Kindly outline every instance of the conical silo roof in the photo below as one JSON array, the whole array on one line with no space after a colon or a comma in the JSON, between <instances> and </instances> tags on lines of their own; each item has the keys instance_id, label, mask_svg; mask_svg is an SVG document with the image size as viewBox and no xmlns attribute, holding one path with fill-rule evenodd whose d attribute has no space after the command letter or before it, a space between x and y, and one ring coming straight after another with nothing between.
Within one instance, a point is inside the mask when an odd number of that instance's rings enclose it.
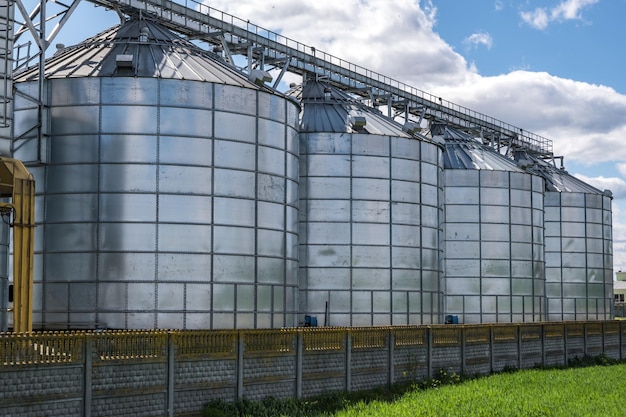
<instances>
[{"instance_id":1,"label":"conical silo roof","mask_svg":"<svg viewBox=\"0 0 626 417\"><path fill-rule=\"evenodd\" d=\"M535 157L525 152L516 152L515 159L519 164L524 166L526 170L545 179L545 183L546 191L563 192L599 194L605 194L605 193L585 182L573 176L563 169L557 167L545 161Z\"/></svg>"},{"instance_id":2,"label":"conical silo roof","mask_svg":"<svg viewBox=\"0 0 626 417\"><path fill-rule=\"evenodd\" d=\"M142 18L128 20L80 43L72 46L59 48L53 56L46 60L46 78L109 77L121 76L128 77L146 77L202 81L259 89L259 86L249 81L245 75L234 68L225 64L215 54L208 52L181 38L162 26L148 19ZM39 70L35 65L15 75L16 82L30 81L38 78Z\"/></svg>"},{"instance_id":3,"label":"conical silo roof","mask_svg":"<svg viewBox=\"0 0 626 417\"><path fill-rule=\"evenodd\" d=\"M511 160L500 154L490 147L482 144L468 134L443 124L434 124L431 128L431 133L433 137L443 137L445 144L445 150L443 156L445 169L466 169L507 171L522 172L522 170Z\"/></svg>"},{"instance_id":4,"label":"conical silo roof","mask_svg":"<svg viewBox=\"0 0 626 417\"><path fill-rule=\"evenodd\" d=\"M402 130L402 125L383 115L377 110L360 103L344 92L323 81L308 80L303 86L291 90L288 94L297 98L303 105L303 111L301 117L301 133L325 132L332 133L346 133L351 132L384 135L410 138L417 137ZM428 140L421 135L420 139Z\"/></svg>"}]
</instances>

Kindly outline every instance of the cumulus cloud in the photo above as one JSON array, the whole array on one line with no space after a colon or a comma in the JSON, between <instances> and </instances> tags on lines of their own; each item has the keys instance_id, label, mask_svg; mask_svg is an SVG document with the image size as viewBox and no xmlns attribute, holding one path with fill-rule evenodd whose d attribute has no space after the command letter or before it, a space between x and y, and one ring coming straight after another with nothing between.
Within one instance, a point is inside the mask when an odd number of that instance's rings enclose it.
<instances>
[{"instance_id":1,"label":"cumulus cloud","mask_svg":"<svg viewBox=\"0 0 626 417\"><path fill-rule=\"evenodd\" d=\"M537 29L542 30L546 29L550 23L555 21L576 20L582 20L582 15L581 10L585 7L592 5L598 2L600 0L566 0L551 8L542 7L531 11L524 11L520 12L520 16L523 22Z\"/></svg>"},{"instance_id":2,"label":"cumulus cloud","mask_svg":"<svg viewBox=\"0 0 626 417\"><path fill-rule=\"evenodd\" d=\"M368 0L322 1L306 0L295 2L291 0L277 0L269 2L260 2L253 0L210 0L210 6L235 15L243 19L251 18L254 23L324 52L398 80L415 82L415 86L426 90L432 86L465 82L475 74L464 58L456 52L433 31L437 9L428 1L419 3L413 0Z\"/></svg>"},{"instance_id":3,"label":"cumulus cloud","mask_svg":"<svg viewBox=\"0 0 626 417\"><path fill-rule=\"evenodd\" d=\"M435 32L437 9L429 2L410 0L348 0L340 2L313 0L278 0L267 2L252 0L211 0L210 5L269 29L352 63L377 72L456 103L553 140L555 155L565 157L565 168L570 160L582 164L615 163L626 179L626 147L622 144L626 133L626 96L609 87L557 77L547 73L517 70L496 76L483 76ZM535 27L544 28L552 22L582 18L581 10L593 4L597 0L566 0L551 8L540 8L528 13L527 18ZM611 189L614 194L614 236L623 236L624 250L620 254L626 266L626 221L620 219L626 215L626 210L620 211L618 206L626 201L626 183L621 177L580 177L600 189ZM483 38L482 45L489 46Z\"/></svg>"},{"instance_id":4,"label":"cumulus cloud","mask_svg":"<svg viewBox=\"0 0 626 417\"><path fill-rule=\"evenodd\" d=\"M373 0L348 0L344 2L275 0L270 2L260 2L253 0L211 0L211 6L233 14L243 19L252 18L254 23L310 46L315 46L319 54L324 52L398 80L448 100L553 140L556 154L581 163L616 162L626 161L626 147L622 146L622 138L626 137L626 124L623 117L626 112L626 96L618 93L612 88L557 77L547 73L519 70L496 76L486 77L479 75L474 67L435 33L436 9L430 2ZM594 4L596 0L566 0L551 9L544 10L549 20L579 18L581 8ZM489 46L492 41L488 34L476 34L471 37L473 42Z\"/></svg>"},{"instance_id":5,"label":"cumulus cloud","mask_svg":"<svg viewBox=\"0 0 626 417\"><path fill-rule=\"evenodd\" d=\"M492 46L493 40L490 34L485 32L478 32L480 33L475 33L464 39L463 43L469 47L475 47L481 45L486 46L489 50Z\"/></svg>"},{"instance_id":6,"label":"cumulus cloud","mask_svg":"<svg viewBox=\"0 0 626 417\"><path fill-rule=\"evenodd\" d=\"M553 140L555 152L559 155L565 155L582 163L626 160L626 147L620 145L626 133L626 126L621 115L626 114L626 96L619 94L612 88L556 77L544 72L514 71L507 74L491 77L480 77L467 84L439 88L440 95L452 101Z\"/></svg>"},{"instance_id":7,"label":"cumulus cloud","mask_svg":"<svg viewBox=\"0 0 626 417\"><path fill-rule=\"evenodd\" d=\"M589 177L582 174L575 174L575 177L601 190L609 190L612 192L614 199L622 199L626 198L626 182L624 179L616 177L606 177L602 176L594 177Z\"/></svg>"}]
</instances>

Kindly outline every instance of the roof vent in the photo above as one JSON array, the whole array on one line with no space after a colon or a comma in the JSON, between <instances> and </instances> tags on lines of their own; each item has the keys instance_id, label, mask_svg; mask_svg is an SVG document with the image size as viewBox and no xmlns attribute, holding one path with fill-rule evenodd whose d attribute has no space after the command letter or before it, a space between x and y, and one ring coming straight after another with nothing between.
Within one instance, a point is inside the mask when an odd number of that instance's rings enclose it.
<instances>
[{"instance_id":1,"label":"roof vent","mask_svg":"<svg viewBox=\"0 0 626 417\"><path fill-rule=\"evenodd\" d=\"M408 134L413 135L419 133L421 130L420 126L416 123L414 122L408 121L404 124L403 129L403 131L407 132Z\"/></svg>"},{"instance_id":2,"label":"roof vent","mask_svg":"<svg viewBox=\"0 0 626 417\"><path fill-rule=\"evenodd\" d=\"M366 117L361 114L358 114L352 113L348 115L348 121L347 119L348 124L352 129L354 131L359 131L364 130L367 122Z\"/></svg>"},{"instance_id":3,"label":"roof vent","mask_svg":"<svg viewBox=\"0 0 626 417\"><path fill-rule=\"evenodd\" d=\"M143 43L144 43L148 42L149 38L150 31L148 27L144 27L140 29L139 41Z\"/></svg>"},{"instance_id":4,"label":"roof vent","mask_svg":"<svg viewBox=\"0 0 626 417\"><path fill-rule=\"evenodd\" d=\"M264 86L265 83L268 82L272 81L272 76L266 71L265 71L257 69L250 71L250 72L248 76L249 80L256 84L260 86Z\"/></svg>"},{"instance_id":5,"label":"roof vent","mask_svg":"<svg viewBox=\"0 0 626 417\"><path fill-rule=\"evenodd\" d=\"M326 100L330 100L332 92L332 89L329 87L325 87L323 91L324 91L324 99Z\"/></svg>"},{"instance_id":6,"label":"roof vent","mask_svg":"<svg viewBox=\"0 0 626 417\"><path fill-rule=\"evenodd\" d=\"M116 65L118 69L133 69L133 55L129 54L119 54L117 55L116 56Z\"/></svg>"}]
</instances>

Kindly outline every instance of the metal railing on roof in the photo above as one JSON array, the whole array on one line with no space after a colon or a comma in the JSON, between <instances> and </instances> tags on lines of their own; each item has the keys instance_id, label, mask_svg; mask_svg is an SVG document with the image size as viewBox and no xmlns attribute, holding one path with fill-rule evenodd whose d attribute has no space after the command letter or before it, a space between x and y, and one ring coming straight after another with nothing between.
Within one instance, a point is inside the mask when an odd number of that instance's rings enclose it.
<instances>
[{"instance_id":1,"label":"metal railing on roof","mask_svg":"<svg viewBox=\"0 0 626 417\"><path fill-rule=\"evenodd\" d=\"M155 19L168 28L194 39L199 39L218 46L224 40L235 49L239 46L245 54L261 54L266 61L295 73L302 74L308 72L326 75L333 84L366 97L387 97L391 106L428 118L443 119L457 127L477 133L484 133L491 137L491 143L497 141L499 146L507 146L525 149L541 157L553 157L552 140L423 91L399 81L329 54L225 12L216 9L194 0L179 0L175 2L168 0L88 0L93 3L131 15L141 12Z\"/></svg>"}]
</instances>

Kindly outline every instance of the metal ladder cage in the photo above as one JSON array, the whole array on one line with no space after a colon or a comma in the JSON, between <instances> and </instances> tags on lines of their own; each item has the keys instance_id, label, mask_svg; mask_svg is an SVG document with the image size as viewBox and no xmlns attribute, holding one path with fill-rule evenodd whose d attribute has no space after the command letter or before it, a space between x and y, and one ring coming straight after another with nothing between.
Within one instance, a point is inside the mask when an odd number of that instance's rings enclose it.
<instances>
[{"instance_id":1,"label":"metal ladder cage","mask_svg":"<svg viewBox=\"0 0 626 417\"><path fill-rule=\"evenodd\" d=\"M12 60L13 46L14 14L14 0L0 0L0 128L9 128L11 124L12 112L11 105L13 97L12 86Z\"/></svg>"}]
</instances>

